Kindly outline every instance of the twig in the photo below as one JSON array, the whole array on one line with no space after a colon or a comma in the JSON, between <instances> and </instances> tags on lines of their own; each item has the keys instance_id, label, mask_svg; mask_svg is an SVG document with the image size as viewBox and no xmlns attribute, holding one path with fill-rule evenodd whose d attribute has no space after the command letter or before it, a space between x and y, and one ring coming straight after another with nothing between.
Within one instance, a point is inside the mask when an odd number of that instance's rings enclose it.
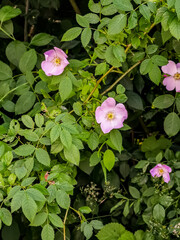
<instances>
[{"instance_id":1,"label":"twig","mask_svg":"<svg viewBox=\"0 0 180 240\"><path fill-rule=\"evenodd\" d=\"M29 0L25 0L25 15L24 30L24 41L26 42L28 39L28 30L27 32L28 25L28 21L27 17L29 8Z\"/></svg>"},{"instance_id":2,"label":"twig","mask_svg":"<svg viewBox=\"0 0 180 240\"><path fill-rule=\"evenodd\" d=\"M76 14L80 14L81 16L81 13L78 6L77 5L75 1L76 0L69 0Z\"/></svg>"},{"instance_id":3,"label":"twig","mask_svg":"<svg viewBox=\"0 0 180 240\"><path fill-rule=\"evenodd\" d=\"M63 232L64 240L66 240L66 231L65 226L66 222L69 209L69 207L66 211L64 219L64 220L63 224L64 222Z\"/></svg>"},{"instance_id":4,"label":"twig","mask_svg":"<svg viewBox=\"0 0 180 240\"><path fill-rule=\"evenodd\" d=\"M83 104L86 104L92 95L93 94L100 83L114 68L115 67L111 67L101 78L97 81L95 86L87 98L84 102Z\"/></svg>"},{"instance_id":5,"label":"twig","mask_svg":"<svg viewBox=\"0 0 180 240\"><path fill-rule=\"evenodd\" d=\"M131 71L142 62L140 61L136 63L130 68L122 75L107 89L100 95L103 95L109 91L122 79Z\"/></svg>"}]
</instances>

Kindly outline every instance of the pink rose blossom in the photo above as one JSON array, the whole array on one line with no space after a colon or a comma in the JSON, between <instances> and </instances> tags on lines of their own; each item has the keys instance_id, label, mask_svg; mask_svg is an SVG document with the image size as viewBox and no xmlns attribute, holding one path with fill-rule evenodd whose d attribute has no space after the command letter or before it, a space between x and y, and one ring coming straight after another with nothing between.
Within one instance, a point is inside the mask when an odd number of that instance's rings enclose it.
<instances>
[{"instance_id":1,"label":"pink rose blossom","mask_svg":"<svg viewBox=\"0 0 180 240\"><path fill-rule=\"evenodd\" d=\"M153 178L154 177L160 177L162 176L164 180L164 182L168 183L170 180L170 176L169 174L172 170L169 166L160 164L157 164L155 167L150 170L150 172Z\"/></svg>"},{"instance_id":2,"label":"pink rose blossom","mask_svg":"<svg viewBox=\"0 0 180 240\"><path fill-rule=\"evenodd\" d=\"M66 58L67 58L67 56L64 52L64 51L56 47L55 46L53 51L53 49L45 52L44 54L45 56L45 62L44 60L41 64L41 66L43 70L47 76L58 75L60 75L64 70L64 69L69 63Z\"/></svg>"},{"instance_id":3,"label":"pink rose blossom","mask_svg":"<svg viewBox=\"0 0 180 240\"><path fill-rule=\"evenodd\" d=\"M175 64L174 62L170 60L167 65L163 66L161 67L163 68L161 68L164 73L169 75L170 76L166 76L163 81L163 85L167 87L165 88L169 91L173 91L172 90L176 89L176 92L180 92L180 63Z\"/></svg>"},{"instance_id":4,"label":"pink rose blossom","mask_svg":"<svg viewBox=\"0 0 180 240\"><path fill-rule=\"evenodd\" d=\"M116 104L116 102L113 98L109 97L103 102L101 106L97 107L96 112L95 110L95 115L97 123L99 123L103 132L104 133L108 133L113 129L117 129L123 127L123 123L126 118L127 120L128 115L127 111L124 105L120 103Z\"/></svg>"}]
</instances>

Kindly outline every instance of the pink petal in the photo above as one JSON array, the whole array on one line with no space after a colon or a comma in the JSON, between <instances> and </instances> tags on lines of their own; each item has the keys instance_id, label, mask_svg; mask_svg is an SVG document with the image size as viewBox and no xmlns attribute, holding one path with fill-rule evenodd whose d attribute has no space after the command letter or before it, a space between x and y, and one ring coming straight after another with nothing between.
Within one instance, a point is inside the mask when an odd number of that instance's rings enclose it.
<instances>
[{"instance_id":1,"label":"pink petal","mask_svg":"<svg viewBox=\"0 0 180 240\"><path fill-rule=\"evenodd\" d=\"M176 84L175 82L176 86L176 92L180 92L180 80L176 80Z\"/></svg>"},{"instance_id":2,"label":"pink petal","mask_svg":"<svg viewBox=\"0 0 180 240\"><path fill-rule=\"evenodd\" d=\"M162 165L161 164L157 164L155 167L150 170L151 175L154 177L156 176L159 177L161 176L159 172L160 169L162 169Z\"/></svg>"},{"instance_id":3,"label":"pink petal","mask_svg":"<svg viewBox=\"0 0 180 240\"><path fill-rule=\"evenodd\" d=\"M163 72L172 76L176 73L177 73L177 68L176 64L172 61L170 61L172 60L168 61L168 64L164 66L161 67L163 68L161 68Z\"/></svg>"},{"instance_id":4,"label":"pink petal","mask_svg":"<svg viewBox=\"0 0 180 240\"><path fill-rule=\"evenodd\" d=\"M103 110L102 112L100 105L99 107L97 107L95 112L95 116L97 123L100 123L106 120L106 114Z\"/></svg>"},{"instance_id":5,"label":"pink petal","mask_svg":"<svg viewBox=\"0 0 180 240\"><path fill-rule=\"evenodd\" d=\"M112 129L117 129L123 127L123 122L124 120L121 116L120 118L116 117L114 118L116 119L111 120L111 123Z\"/></svg>"},{"instance_id":6,"label":"pink petal","mask_svg":"<svg viewBox=\"0 0 180 240\"><path fill-rule=\"evenodd\" d=\"M165 165L162 165L162 167L165 172L170 172L168 173L172 172L172 170L169 166Z\"/></svg>"},{"instance_id":7,"label":"pink petal","mask_svg":"<svg viewBox=\"0 0 180 240\"><path fill-rule=\"evenodd\" d=\"M56 75L56 76L61 74L64 70L64 67L60 65L58 66L54 66L54 68L51 73L51 75Z\"/></svg>"},{"instance_id":8,"label":"pink petal","mask_svg":"<svg viewBox=\"0 0 180 240\"><path fill-rule=\"evenodd\" d=\"M163 81L163 85L167 87L165 88L169 91L172 91L176 86L176 81L171 75L170 77L166 77Z\"/></svg>"},{"instance_id":9,"label":"pink petal","mask_svg":"<svg viewBox=\"0 0 180 240\"><path fill-rule=\"evenodd\" d=\"M110 97L108 98L103 102L101 106L102 110L105 110L105 112L108 108L109 110L114 108L116 103L116 101L114 100L115 99Z\"/></svg>"},{"instance_id":10,"label":"pink petal","mask_svg":"<svg viewBox=\"0 0 180 240\"><path fill-rule=\"evenodd\" d=\"M163 176L164 182L168 183L170 180L170 176L168 172L164 173Z\"/></svg>"},{"instance_id":11,"label":"pink petal","mask_svg":"<svg viewBox=\"0 0 180 240\"><path fill-rule=\"evenodd\" d=\"M43 61L41 64L41 67L43 71L44 71L47 76L51 76L53 71L55 67L53 63L47 61Z\"/></svg>"},{"instance_id":12,"label":"pink petal","mask_svg":"<svg viewBox=\"0 0 180 240\"><path fill-rule=\"evenodd\" d=\"M106 120L108 121L103 121L100 126L101 126L101 128L104 134L105 133L109 133L113 128L111 125L111 121L110 121Z\"/></svg>"},{"instance_id":13,"label":"pink petal","mask_svg":"<svg viewBox=\"0 0 180 240\"><path fill-rule=\"evenodd\" d=\"M45 56L45 60L48 61L52 61L56 56L56 54L54 50L48 50L50 51L46 51L44 54Z\"/></svg>"},{"instance_id":14,"label":"pink petal","mask_svg":"<svg viewBox=\"0 0 180 240\"><path fill-rule=\"evenodd\" d=\"M177 63L176 65L179 70L180 68L180 63Z\"/></svg>"},{"instance_id":15,"label":"pink petal","mask_svg":"<svg viewBox=\"0 0 180 240\"><path fill-rule=\"evenodd\" d=\"M57 57L62 58L60 59L67 58L68 57L63 50L60 49L56 47L54 47Z\"/></svg>"},{"instance_id":16,"label":"pink petal","mask_svg":"<svg viewBox=\"0 0 180 240\"><path fill-rule=\"evenodd\" d=\"M127 119L128 115L128 113L124 105L120 103L118 103L115 108L115 112L116 116L121 116L123 120Z\"/></svg>"}]
</instances>

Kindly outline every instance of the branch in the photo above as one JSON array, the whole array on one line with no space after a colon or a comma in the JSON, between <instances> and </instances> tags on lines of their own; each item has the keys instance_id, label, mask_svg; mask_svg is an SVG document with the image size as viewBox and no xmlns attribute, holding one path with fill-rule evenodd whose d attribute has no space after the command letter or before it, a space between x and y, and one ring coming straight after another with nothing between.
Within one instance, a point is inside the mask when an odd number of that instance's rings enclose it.
<instances>
[{"instance_id":1,"label":"branch","mask_svg":"<svg viewBox=\"0 0 180 240\"><path fill-rule=\"evenodd\" d=\"M76 0L69 0L76 14L80 14L81 16L81 13L78 6L77 5L75 1Z\"/></svg>"},{"instance_id":2,"label":"branch","mask_svg":"<svg viewBox=\"0 0 180 240\"><path fill-rule=\"evenodd\" d=\"M100 95L103 95L109 91L122 79L131 71L142 62L140 61L136 63L130 68L122 75L107 89Z\"/></svg>"},{"instance_id":3,"label":"branch","mask_svg":"<svg viewBox=\"0 0 180 240\"><path fill-rule=\"evenodd\" d=\"M66 240L66 233L65 224L66 222L69 209L69 207L66 211L64 219L64 223L63 221L64 224L63 231L64 240Z\"/></svg>"},{"instance_id":4,"label":"branch","mask_svg":"<svg viewBox=\"0 0 180 240\"><path fill-rule=\"evenodd\" d=\"M29 0L25 0L25 15L24 30L24 41L26 42L28 39L28 35L27 31L28 25L28 21L27 16L29 8Z\"/></svg>"}]
</instances>

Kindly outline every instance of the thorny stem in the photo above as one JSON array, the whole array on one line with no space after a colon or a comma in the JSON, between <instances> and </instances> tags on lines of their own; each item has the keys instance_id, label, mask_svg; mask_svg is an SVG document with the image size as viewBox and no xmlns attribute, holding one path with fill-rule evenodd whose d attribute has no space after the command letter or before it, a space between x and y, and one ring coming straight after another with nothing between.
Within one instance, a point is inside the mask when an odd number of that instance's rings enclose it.
<instances>
[{"instance_id":1,"label":"thorny stem","mask_svg":"<svg viewBox=\"0 0 180 240\"><path fill-rule=\"evenodd\" d=\"M64 223L63 221L64 224L63 231L64 240L66 240L66 233L65 224L66 222L69 209L69 207L66 211L64 219Z\"/></svg>"},{"instance_id":2,"label":"thorny stem","mask_svg":"<svg viewBox=\"0 0 180 240\"><path fill-rule=\"evenodd\" d=\"M103 95L109 91L122 79L131 71L142 62L140 61L136 63L130 68L122 75L107 89L100 95Z\"/></svg>"}]
</instances>

